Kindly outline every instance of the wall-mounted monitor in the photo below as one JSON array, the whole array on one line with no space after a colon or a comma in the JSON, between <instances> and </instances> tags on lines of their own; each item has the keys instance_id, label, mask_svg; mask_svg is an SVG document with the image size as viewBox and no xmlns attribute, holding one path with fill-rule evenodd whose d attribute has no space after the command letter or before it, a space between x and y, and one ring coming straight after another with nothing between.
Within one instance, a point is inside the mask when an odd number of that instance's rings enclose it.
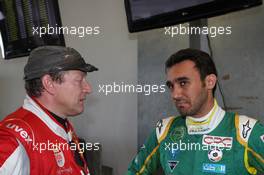
<instances>
[{"instance_id":1,"label":"wall-mounted monitor","mask_svg":"<svg viewBox=\"0 0 264 175\"><path fill-rule=\"evenodd\" d=\"M151 29L164 27L181 23L201 18L205 18L219 15L238 10L249 8L258 5L262 4L262 0L125 0L125 5L127 17L129 32L136 32Z\"/></svg>"},{"instance_id":2,"label":"wall-mounted monitor","mask_svg":"<svg viewBox=\"0 0 264 175\"><path fill-rule=\"evenodd\" d=\"M28 55L31 50L39 46L46 45L65 45L63 34L60 33L58 29L61 25L61 21L59 9L58 0L0 0L0 11L2 15L2 19L0 21L0 28L2 40L1 45L1 50L2 56L6 59L14 58Z\"/></svg>"}]
</instances>

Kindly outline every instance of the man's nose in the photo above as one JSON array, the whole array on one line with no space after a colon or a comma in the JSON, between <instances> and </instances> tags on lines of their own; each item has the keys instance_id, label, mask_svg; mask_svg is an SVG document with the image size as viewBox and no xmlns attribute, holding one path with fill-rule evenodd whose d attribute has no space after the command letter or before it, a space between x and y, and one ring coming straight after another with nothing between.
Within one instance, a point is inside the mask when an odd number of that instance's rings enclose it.
<instances>
[{"instance_id":1,"label":"man's nose","mask_svg":"<svg viewBox=\"0 0 264 175\"><path fill-rule=\"evenodd\" d=\"M175 85L172 90L171 93L172 98L174 99L178 99L182 97L182 88L181 88L176 85Z\"/></svg>"},{"instance_id":2,"label":"man's nose","mask_svg":"<svg viewBox=\"0 0 264 175\"><path fill-rule=\"evenodd\" d=\"M88 94L92 92L92 88L90 84L87 80L84 80L83 86L83 90L86 94L87 92Z\"/></svg>"}]
</instances>

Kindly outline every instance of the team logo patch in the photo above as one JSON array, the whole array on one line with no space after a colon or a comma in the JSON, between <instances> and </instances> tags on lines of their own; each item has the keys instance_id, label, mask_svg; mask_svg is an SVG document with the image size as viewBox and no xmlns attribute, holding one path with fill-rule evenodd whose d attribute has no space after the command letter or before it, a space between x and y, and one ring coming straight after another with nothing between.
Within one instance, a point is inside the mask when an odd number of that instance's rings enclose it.
<instances>
[{"instance_id":1,"label":"team logo patch","mask_svg":"<svg viewBox=\"0 0 264 175\"><path fill-rule=\"evenodd\" d=\"M204 163L203 166L203 172L212 173L226 174L226 166L222 164L214 164Z\"/></svg>"},{"instance_id":2,"label":"team logo patch","mask_svg":"<svg viewBox=\"0 0 264 175\"><path fill-rule=\"evenodd\" d=\"M163 119L159 120L156 126L158 129L160 134L161 132L161 130L163 126L163 120L161 120Z\"/></svg>"},{"instance_id":3,"label":"team logo patch","mask_svg":"<svg viewBox=\"0 0 264 175\"><path fill-rule=\"evenodd\" d=\"M264 141L264 133L261 137L260 135L260 139L262 140L263 143Z\"/></svg>"},{"instance_id":4,"label":"team logo patch","mask_svg":"<svg viewBox=\"0 0 264 175\"><path fill-rule=\"evenodd\" d=\"M220 148L218 147L231 148L232 146L233 138L231 137L222 137L218 136L204 135L203 137L202 144L204 145L217 147Z\"/></svg>"},{"instance_id":5,"label":"team logo patch","mask_svg":"<svg viewBox=\"0 0 264 175\"><path fill-rule=\"evenodd\" d=\"M192 126L194 127L190 126L188 128L188 133L191 134L195 134L208 131L210 129L208 128L204 128L200 126Z\"/></svg>"},{"instance_id":6,"label":"team logo patch","mask_svg":"<svg viewBox=\"0 0 264 175\"><path fill-rule=\"evenodd\" d=\"M221 150L217 148L213 149L208 152L208 156L209 160L214 161L212 162L217 162L221 160L223 156L223 154L222 150Z\"/></svg>"},{"instance_id":7,"label":"team logo patch","mask_svg":"<svg viewBox=\"0 0 264 175\"><path fill-rule=\"evenodd\" d=\"M6 123L6 128L13 130L11 131L15 131L15 133L19 135L22 139L28 143L32 142L33 141L26 130L22 127L19 126L19 125L12 123L8 123L7 125Z\"/></svg>"},{"instance_id":8,"label":"team logo patch","mask_svg":"<svg viewBox=\"0 0 264 175\"><path fill-rule=\"evenodd\" d=\"M55 158L56 161L58 166L61 167L63 167L65 163L65 160L64 155L62 151L58 149L53 149L54 154Z\"/></svg>"},{"instance_id":9,"label":"team logo patch","mask_svg":"<svg viewBox=\"0 0 264 175\"><path fill-rule=\"evenodd\" d=\"M249 131L252 129L249 125L249 120L245 123L247 124L243 124L243 128L242 135L244 139L247 138Z\"/></svg>"},{"instance_id":10,"label":"team logo patch","mask_svg":"<svg viewBox=\"0 0 264 175\"><path fill-rule=\"evenodd\" d=\"M170 160L169 162L168 160L168 165L171 171L171 174L177 165L178 165L179 161L174 161Z\"/></svg>"},{"instance_id":11,"label":"team logo patch","mask_svg":"<svg viewBox=\"0 0 264 175\"><path fill-rule=\"evenodd\" d=\"M170 133L170 137L172 141L176 142L180 140L184 137L185 133L185 128L183 127L177 127Z\"/></svg>"}]
</instances>

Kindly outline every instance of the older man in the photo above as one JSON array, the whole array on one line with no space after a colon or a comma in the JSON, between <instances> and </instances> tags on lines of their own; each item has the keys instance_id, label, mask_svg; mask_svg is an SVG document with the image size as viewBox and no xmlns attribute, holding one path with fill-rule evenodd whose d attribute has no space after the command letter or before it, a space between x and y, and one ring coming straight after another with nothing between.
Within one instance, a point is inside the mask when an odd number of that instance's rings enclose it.
<instances>
[{"instance_id":1,"label":"older man","mask_svg":"<svg viewBox=\"0 0 264 175\"><path fill-rule=\"evenodd\" d=\"M79 175L89 174L88 168L81 150L80 149L78 139L74 131L72 126L66 118L78 115L84 111L84 103L87 94L91 93L91 87L86 78L86 73L98 70L96 67L86 63L80 54L73 48L58 46L43 46L33 50L30 54L28 61L24 69L25 88L27 93L23 106L3 119L0 125L0 174L9 175L73 175L81 174Z\"/></svg>"}]
</instances>

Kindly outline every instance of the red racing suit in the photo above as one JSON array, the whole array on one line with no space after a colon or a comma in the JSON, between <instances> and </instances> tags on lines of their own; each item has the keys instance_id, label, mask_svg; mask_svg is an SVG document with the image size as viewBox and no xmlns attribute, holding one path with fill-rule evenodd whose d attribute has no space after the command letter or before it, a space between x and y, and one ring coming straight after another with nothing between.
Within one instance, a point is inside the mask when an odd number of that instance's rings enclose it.
<instances>
[{"instance_id":1,"label":"red racing suit","mask_svg":"<svg viewBox=\"0 0 264 175\"><path fill-rule=\"evenodd\" d=\"M27 95L24 101L23 106L13 113L7 116L0 124L0 174L9 175L84 175L89 175L89 171L85 162L83 162L85 166L79 166L74 159L74 151L68 142L72 141L74 131L70 123L66 132L63 126L52 117L50 113L35 100Z\"/></svg>"}]
</instances>

